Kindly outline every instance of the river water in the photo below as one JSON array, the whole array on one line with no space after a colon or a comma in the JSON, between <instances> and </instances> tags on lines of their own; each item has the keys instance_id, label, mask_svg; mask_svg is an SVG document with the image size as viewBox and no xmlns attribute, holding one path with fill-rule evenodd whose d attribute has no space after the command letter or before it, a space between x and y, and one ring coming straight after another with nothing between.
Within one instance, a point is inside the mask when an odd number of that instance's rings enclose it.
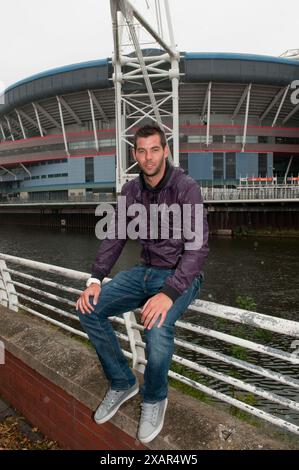
<instances>
[{"instance_id":1,"label":"river water","mask_svg":"<svg viewBox=\"0 0 299 470\"><path fill-rule=\"evenodd\" d=\"M299 321L299 238L277 238L250 237L241 239L225 238L210 238L210 253L204 269L205 279L200 296L202 299L237 307L236 298L249 296L256 303L256 311L292 320ZM82 271L90 272L90 267L93 262L100 243L93 234L74 233L37 228L16 226L5 226L0 224L0 253L4 253ZM292 353L292 338L274 334L260 336L258 332L231 322L228 323L190 311L185 314L184 320L241 336L270 346L280 348ZM261 366L274 369L299 379L298 366L284 363L270 356L262 355L251 351L243 358ZM242 370L239 377L248 382L256 384L292 399L299 399L299 391ZM242 358L242 352L232 349L232 346L217 340L191 333L178 329L178 336L205 347L226 353L233 353L237 357ZM118 261L111 272L111 277L120 270L126 269L139 262L140 249L137 242L128 241ZM183 355L204 365L228 373L227 366L204 356L183 350L177 350ZM295 412L284 408L279 405L266 403L263 399L258 398L254 405L263 407L281 416L288 417L299 425L299 417L295 417ZM228 391L228 386L213 379L204 379L204 383L224 392Z\"/></svg>"},{"instance_id":2,"label":"river water","mask_svg":"<svg viewBox=\"0 0 299 470\"><path fill-rule=\"evenodd\" d=\"M245 239L217 238L210 238L210 253L204 269L205 279L201 294L202 299L233 306L237 296L251 296L256 303L259 312L299 321L299 238L250 238ZM46 229L15 226L4 226L0 225L0 252L57 265L82 271L90 272L90 267L93 262L100 243L94 235L88 234L63 232ZM139 262L140 249L137 242L129 241L123 251L110 276Z\"/></svg>"}]
</instances>

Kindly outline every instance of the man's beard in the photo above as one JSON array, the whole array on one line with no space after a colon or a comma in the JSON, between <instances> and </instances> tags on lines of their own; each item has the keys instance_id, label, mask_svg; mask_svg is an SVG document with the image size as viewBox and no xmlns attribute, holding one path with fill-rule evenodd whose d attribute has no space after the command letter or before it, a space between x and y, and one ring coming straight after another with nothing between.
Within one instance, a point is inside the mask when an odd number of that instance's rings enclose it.
<instances>
[{"instance_id":1,"label":"man's beard","mask_svg":"<svg viewBox=\"0 0 299 470\"><path fill-rule=\"evenodd\" d=\"M142 170L144 174L145 175L149 177L153 177L157 175L160 172L163 165L164 159L163 159L158 166L154 171L155 172L151 172L145 168L142 168Z\"/></svg>"}]
</instances>

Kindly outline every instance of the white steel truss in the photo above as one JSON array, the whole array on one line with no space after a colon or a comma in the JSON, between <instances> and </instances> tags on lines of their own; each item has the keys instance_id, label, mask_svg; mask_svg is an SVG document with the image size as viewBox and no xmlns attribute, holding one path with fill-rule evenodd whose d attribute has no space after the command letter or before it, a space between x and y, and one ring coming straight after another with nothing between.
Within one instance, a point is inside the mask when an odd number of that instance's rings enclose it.
<instances>
[{"instance_id":1,"label":"white steel truss","mask_svg":"<svg viewBox=\"0 0 299 470\"><path fill-rule=\"evenodd\" d=\"M6 141L6 137L1 121L0 123L0 129L2 134L3 140L4 141Z\"/></svg>"},{"instance_id":2,"label":"white steel truss","mask_svg":"<svg viewBox=\"0 0 299 470\"><path fill-rule=\"evenodd\" d=\"M32 174L31 173L27 168L21 161L20 163L19 163L21 167L25 170L30 177L31 179Z\"/></svg>"},{"instance_id":3,"label":"white steel truss","mask_svg":"<svg viewBox=\"0 0 299 470\"><path fill-rule=\"evenodd\" d=\"M247 136L248 121L249 113L250 101L251 95L252 83L251 83L248 85L247 92L246 107L245 118L243 135L242 144L242 150L240 151L244 152L245 150L245 148Z\"/></svg>"},{"instance_id":4,"label":"white steel truss","mask_svg":"<svg viewBox=\"0 0 299 470\"><path fill-rule=\"evenodd\" d=\"M114 43L113 65L114 69L113 79L115 88L116 144L116 192L120 192L124 183L138 175L130 173L137 163L129 166L129 148L133 146L130 140L133 136L136 128L145 123L152 123L157 125L164 131L167 141L172 148L172 157L174 166L179 166L179 80L180 76L179 67L180 55L175 44L169 4L168 0L164 0L161 5L160 0L154 0L156 16L157 31L151 24L136 8L129 0L110 0ZM163 89L159 88L159 83L166 84ZM150 47L152 53L148 53ZM147 52L143 49L145 45Z\"/></svg>"},{"instance_id":5,"label":"white steel truss","mask_svg":"<svg viewBox=\"0 0 299 470\"><path fill-rule=\"evenodd\" d=\"M0 168L9 174L13 175L16 181L17 177L15 173L14 173L10 170L1 165L0 164Z\"/></svg>"},{"instance_id":6,"label":"white steel truss","mask_svg":"<svg viewBox=\"0 0 299 470\"><path fill-rule=\"evenodd\" d=\"M13 141L15 140L12 130L11 124L9 119L5 114L4 116L6 121L7 127L9 131L11 138L12 142Z\"/></svg>"},{"instance_id":7,"label":"white steel truss","mask_svg":"<svg viewBox=\"0 0 299 470\"><path fill-rule=\"evenodd\" d=\"M64 143L65 147L65 151L68 157L70 157L66 132L64 121L62 106L61 99L59 96L56 96L57 101L58 105L60 118L62 131L63 135Z\"/></svg>"},{"instance_id":8,"label":"white steel truss","mask_svg":"<svg viewBox=\"0 0 299 470\"><path fill-rule=\"evenodd\" d=\"M32 103L32 104L35 114L37 122L37 127L40 133L41 137L45 137L43 136L46 135L46 131L42 128L40 118L38 112L37 105L36 107L35 103ZM34 126L36 127L36 124L34 120L30 118L31 121Z\"/></svg>"},{"instance_id":9,"label":"white steel truss","mask_svg":"<svg viewBox=\"0 0 299 470\"><path fill-rule=\"evenodd\" d=\"M28 138L27 137L25 132L25 128L22 121L20 113L19 114L18 110L15 110L16 113L18 118L19 123L22 133L24 139Z\"/></svg>"},{"instance_id":10,"label":"white steel truss","mask_svg":"<svg viewBox=\"0 0 299 470\"><path fill-rule=\"evenodd\" d=\"M285 89L282 99L278 108L277 112L273 121L272 126L273 127L275 126L279 116L284 103L286 98L291 85L289 84Z\"/></svg>"}]
</instances>

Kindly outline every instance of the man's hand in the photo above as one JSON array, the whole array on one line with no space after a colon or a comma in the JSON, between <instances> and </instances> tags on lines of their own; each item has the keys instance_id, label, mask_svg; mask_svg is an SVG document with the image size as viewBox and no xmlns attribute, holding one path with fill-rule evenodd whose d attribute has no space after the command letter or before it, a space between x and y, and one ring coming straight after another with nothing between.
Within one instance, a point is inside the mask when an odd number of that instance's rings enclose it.
<instances>
[{"instance_id":1,"label":"man's hand","mask_svg":"<svg viewBox=\"0 0 299 470\"><path fill-rule=\"evenodd\" d=\"M160 328L163 324L167 315L168 311L174 303L166 294L162 293L158 293L147 301L143 307L141 313L141 322L144 323L144 327L150 330L154 325L159 317L161 315L161 319L159 323L158 328Z\"/></svg>"},{"instance_id":2,"label":"man's hand","mask_svg":"<svg viewBox=\"0 0 299 470\"><path fill-rule=\"evenodd\" d=\"M89 297L92 296L94 297L93 301L93 305L96 305L98 301L101 290L101 286L99 284L93 283L86 289L84 291L79 298L76 304L76 309L81 311L82 314L91 313L94 309L94 308L89 302Z\"/></svg>"}]
</instances>

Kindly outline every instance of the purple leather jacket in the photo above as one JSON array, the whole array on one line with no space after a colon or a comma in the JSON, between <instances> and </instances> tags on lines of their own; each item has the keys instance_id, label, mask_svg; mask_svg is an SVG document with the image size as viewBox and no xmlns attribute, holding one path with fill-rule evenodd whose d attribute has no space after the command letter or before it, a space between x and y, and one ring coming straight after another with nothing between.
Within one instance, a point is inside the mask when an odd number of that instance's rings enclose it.
<instances>
[{"instance_id":1,"label":"purple leather jacket","mask_svg":"<svg viewBox=\"0 0 299 470\"><path fill-rule=\"evenodd\" d=\"M202 275L201 271L209 251L208 244L208 236L209 232L206 215L204 210L203 225L203 242L200 249L185 250L185 242L193 240L185 240L182 230L180 239L169 238L165 239L157 237L156 239L150 238L150 223L147 224L147 237L138 241L142 244L141 260L142 264L155 267L175 269L165 282L160 291L166 294L174 301L189 287L196 276ZM150 204L165 204L169 206L175 203L180 205L191 204L191 228L193 232L195 226L193 209L195 204L202 204L203 200L199 186L191 177L185 174L183 169L174 167L167 161L165 173L158 185L152 188L146 184L142 172L138 177L124 185L121 194L126 197L127 208L132 204L142 204L147 210L147 215L149 223L149 210ZM104 239L101 244L92 268L92 276L101 280L108 275L120 255L127 239ZM125 214L127 224L134 218ZM173 226L170 218L169 228L171 233ZM158 235L160 236L160 218ZM117 222L117 210L115 219Z\"/></svg>"}]
</instances>

